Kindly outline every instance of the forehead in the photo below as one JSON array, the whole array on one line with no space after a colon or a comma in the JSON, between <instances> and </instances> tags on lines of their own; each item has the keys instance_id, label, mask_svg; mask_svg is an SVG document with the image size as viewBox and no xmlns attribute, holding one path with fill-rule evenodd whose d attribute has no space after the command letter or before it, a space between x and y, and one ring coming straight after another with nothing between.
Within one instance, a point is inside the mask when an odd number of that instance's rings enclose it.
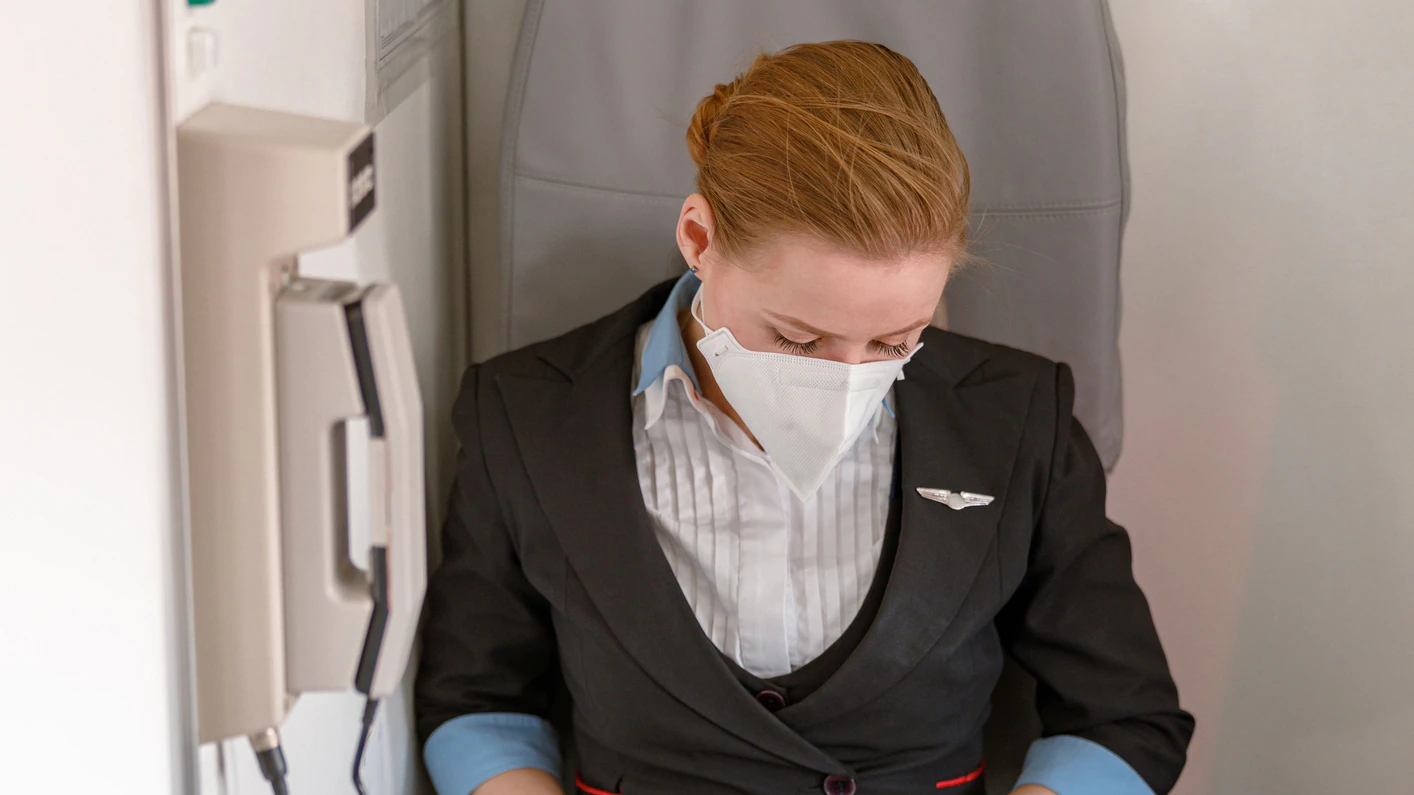
<instances>
[{"instance_id":1,"label":"forehead","mask_svg":"<svg viewBox=\"0 0 1414 795\"><path fill-rule=\"evenodd\" d=\"M951 264L951 257L941 252L917 253L889 259L871 259L811 240L787 239L762 247L749 268L732 268L753 305L762 312L789 316L812 326L844 336L866 337L895 331L931 315L940 298Z\"/></svg>"}]
</instances>

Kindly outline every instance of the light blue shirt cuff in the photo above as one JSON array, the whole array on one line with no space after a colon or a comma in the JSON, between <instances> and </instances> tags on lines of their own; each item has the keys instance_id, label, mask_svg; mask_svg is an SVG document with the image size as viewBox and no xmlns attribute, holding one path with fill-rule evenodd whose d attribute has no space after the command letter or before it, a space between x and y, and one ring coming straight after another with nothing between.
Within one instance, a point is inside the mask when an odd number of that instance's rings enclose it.
<instances>
[{"instance_id":1,"label":"light blue shirt cuff","mask_svg":"<svg viewBox=\"0 0 1414 795\"><path fill-rule=\"evenodd\" d=\"M1076 736L1058 735L1033 742L1028 751L1017 787L1027 784L1036 784L1047 788L1060 795L1155 795L1153 791L1131 766L1109 749L1095 742Z\"/></svg>"},{"instance_id":2,"label":"light blue shirt cuff","mask_svg":"<svg viewBox=\"0 0 1414 795\"><path fill-rule=\"evenodd\" d=\"M548 722L537 716L519 713L478 713L457 717L439 726L429 737L423 748L424 761L438 795L468 795L492 776L517 768L539 768L559 780L561 773L561 757L556 732Z\"/></svg>"}]
</instances>

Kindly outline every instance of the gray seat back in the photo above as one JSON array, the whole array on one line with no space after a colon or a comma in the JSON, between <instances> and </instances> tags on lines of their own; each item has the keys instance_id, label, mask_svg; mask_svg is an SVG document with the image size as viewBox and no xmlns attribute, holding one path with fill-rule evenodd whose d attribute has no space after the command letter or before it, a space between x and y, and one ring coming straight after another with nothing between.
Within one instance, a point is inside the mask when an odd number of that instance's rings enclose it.
<instances>
[{"instance_id":1,"label":"gray seat back","mask_svg":"<svg viewBox=\"0 0 1414 795\"><path fill-rule=\"evenodd\" d=\"M1122 425L1118 348L1120 243L1127 201L1122 72L1104 0L713 0L709 3L630 0L530 0L525 11L507 98L501 160L500 263L505 341L511 348L555 335L615 309L654 283L684 270L673 232L682 199L694 190L694 167L684 143L685 127L698 100L743 70L756 54L797 42L851 38L881 42L912 59L932 86L970 163L973 177L973 240L983 262L960 273L946 291L946 325L953 330L1050 356L1072 365L1077 381L1077 412L1109 469L1119 457ZM1016 694L1030 686L1021 676L996 702L1008 730L989 733L989 764L1003 789L1036 725Z\"/></svg>"},{"instance_id":2,"label":"gray seat back","mask_svg":"<svg viewBox=\"0 0 1414 795\"><path fill-rule=\"evenodd\" d=\"M756 53L800 41L855 38L881 42L913 59L934 90L973 169L973 235L982 263L960 273L945 295L948 328L1046 355L1071 364L1077 380L1077 412L1109 469L1117 461L1123 432L1117 339L1119 316L1118 261L1127 196L1124 153L1122 72L1103 0L873 0L715 0L705 3L622 0L532 0L526 8L508 99L502 161L500 258L505 341L513 347L557 334L602 315L683 268L672 230L683 198L694 190L694 169L683 138L697 100L742 70Z\"/></svg>"}]
</instances>

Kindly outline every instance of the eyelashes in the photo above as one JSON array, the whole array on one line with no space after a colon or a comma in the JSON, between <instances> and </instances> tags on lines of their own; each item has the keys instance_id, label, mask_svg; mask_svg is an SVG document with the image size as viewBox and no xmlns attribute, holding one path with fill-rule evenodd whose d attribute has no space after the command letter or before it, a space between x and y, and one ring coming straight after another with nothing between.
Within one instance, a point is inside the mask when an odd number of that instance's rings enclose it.
<instances>
[{"instance_id":1,"label":"eyelashes","mask_svg":"<svg viewBox=\"0 0 1414 795\"><path fill-rule=\"evenodd\" d=\"M818 339L803 343L791 340L773 330L776 345L785 352L797 355L810 355L817 350L819 343ZM910 349L909 343L905 341L894 345L886 345L877 341L871 341L870 345L875 351L892 358L901 358L907 355Z\"/></svg>"},{"instance_id":2,"label":"eyelashes","mask_svg":"<svg viewBox=\"0 0 1414 795\"><path fill-rule=\"evenodd\" d=\"M878 351L892 358L901 358L907 355L910 349L909 343L907 341L892 345L886 345L877 341L869 343Z\"/></svg>"},{"instance_id":3,"label":"eyelashes","mask_svg":"<svg viewBox=\"0 0 1414 795\"><path fill-rule=\"evenodd\" d=\"M779 331L774 331L775 339L777 346L788 353L799 355L808 355L814 352L818 347L819 340L818 339L805 343L800 343L789 339L780 334Z\"/></svg>"}]
</instances>

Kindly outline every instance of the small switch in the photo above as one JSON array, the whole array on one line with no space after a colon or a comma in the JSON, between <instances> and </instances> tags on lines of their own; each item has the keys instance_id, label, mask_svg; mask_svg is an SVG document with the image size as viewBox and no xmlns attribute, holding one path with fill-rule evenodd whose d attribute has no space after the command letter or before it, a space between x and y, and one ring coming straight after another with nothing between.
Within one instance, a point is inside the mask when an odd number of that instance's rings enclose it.
<instances>
[{"instance_id":1,"label":"small switch","mask_svg":"<svg viewBox=\"0 0 1414 795\"><path fill-rule=\"evenodd\" d=\"M188 33L187 59L188 73L189 77L195 79L215 70L219 58L217 33L212 29L200 27L192 27Z\"/></svg>"}]
</instances>

